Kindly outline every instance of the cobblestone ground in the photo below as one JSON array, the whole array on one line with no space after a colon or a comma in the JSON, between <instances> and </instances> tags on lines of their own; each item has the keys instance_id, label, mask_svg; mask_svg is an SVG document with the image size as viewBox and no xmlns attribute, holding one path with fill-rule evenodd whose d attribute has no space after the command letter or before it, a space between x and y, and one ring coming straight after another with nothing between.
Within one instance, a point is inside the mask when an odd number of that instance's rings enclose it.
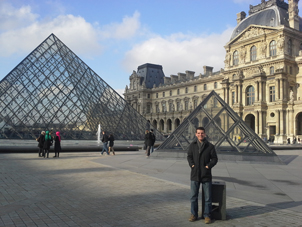
<instances>
[{"instance_id":1,"label":"cobblestone ground","mask_svg":"<svg viewBox=\"0 0 302 227\"><path fill-rule=\"evenodd\" d=\"M38 158L36 154L0 154L0 226L37 226L41 227L48 226L107 226L196 226L205 225L202 219L193 223L187 222L190 214L189 191L189 186L182 185L148 176L114 168L96 163L92 160L99 158L115 158L111 156L101 156L97 153L65 153L58 159L51 158L47 159ZM246 227L265 226L302 226L302 215L285 209L278 209L239 199L227 197L227 221L216 220L210 225L215 226L242 226Z\"/></svg>"}]
</instances>

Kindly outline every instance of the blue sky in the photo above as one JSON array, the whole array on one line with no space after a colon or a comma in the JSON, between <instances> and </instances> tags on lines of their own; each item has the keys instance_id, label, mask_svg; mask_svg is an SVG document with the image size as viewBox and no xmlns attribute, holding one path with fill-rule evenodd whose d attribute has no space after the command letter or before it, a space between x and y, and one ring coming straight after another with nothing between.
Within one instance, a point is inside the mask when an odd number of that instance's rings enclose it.
<instances>
[{"instance_id":1,"label":"blue sky","mask_svg":"<svg viewBox=\"0 0 302 227\"><path fill-rule=\"evenodd\" d=\"M102 78L112 87L120 93L124 92L125 86L129 84L129 76L139 65L150 63L162 65L166 76L187 70L194 71L196 76L203 72L203 65L213 66L215 72L224 67L223 63L225 54L224 45L229 41L231 33L236 25L236 14L241 11L245 11L248 15L249 5L259 4L262 0L128 0L0 0L0 81L37 46L53 32L62 41ZM302 9L300 1L298 8Z\"/></svg>"}]
</instances>

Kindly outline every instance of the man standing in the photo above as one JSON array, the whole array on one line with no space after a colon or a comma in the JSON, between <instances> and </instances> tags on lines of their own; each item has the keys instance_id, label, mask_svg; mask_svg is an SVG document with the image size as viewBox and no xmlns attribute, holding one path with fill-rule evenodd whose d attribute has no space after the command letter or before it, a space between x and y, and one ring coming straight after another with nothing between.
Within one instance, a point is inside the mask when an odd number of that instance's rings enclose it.
<instances>
[{"instance_id":1,"label":"man standing","mask_svg":"<svg viewBox=\"0 0 302 227\"><path fill-rule=\"evenodd\" d=\"M102 132L103 136L102 140L103 144L103 148L101 154L102 156L103 154L103 153L105 150L108 155L109 155L107 144L108 146L108 136L105 132L105 131Z\"/></svg>"},{"instance_id":2,"label":"man standing","mask_svg":"<svg viewBox=\"0 0 302 227\"><path fill-rule=\"evenodd\" d=\"M206 224L211 224L211 219L210 215L212 208L212 194L211 196L212 178L211 169L215 166L218 160L216 152L214 145L207 141L204 127L197 127L195 136L196 135L197 139L190 144L187 156L188 163L191 168L191 216L189 220L192 222L198 220L198 196L199 192L200 184L202 184L202 188L204 192L205 206L203 213L204 218Z\"/></svg>"}]
</instances>

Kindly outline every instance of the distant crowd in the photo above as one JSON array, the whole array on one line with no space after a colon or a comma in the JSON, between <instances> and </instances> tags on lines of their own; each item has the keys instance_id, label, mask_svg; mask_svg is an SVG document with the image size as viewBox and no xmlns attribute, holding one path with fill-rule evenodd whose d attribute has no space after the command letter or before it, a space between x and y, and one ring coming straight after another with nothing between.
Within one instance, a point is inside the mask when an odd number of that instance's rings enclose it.
<instances>
[{"instance_id":1,"label":"distant crowd","mask_svg":"<svg viewBox=\"0 0 302 227\"><path fill-rule=\"evenodd\" d=\"M52 131L42 131L41 134L36 140L38 142L39 152L39 157L49 158L49 151L51 146L53 146L53 142L54 142L54 146L55 156L52 157L54 158L58 158L61 151L61 138L60 133L61 132L57 131L55 136L52 135Z\"/></svg>"}]
</instances>

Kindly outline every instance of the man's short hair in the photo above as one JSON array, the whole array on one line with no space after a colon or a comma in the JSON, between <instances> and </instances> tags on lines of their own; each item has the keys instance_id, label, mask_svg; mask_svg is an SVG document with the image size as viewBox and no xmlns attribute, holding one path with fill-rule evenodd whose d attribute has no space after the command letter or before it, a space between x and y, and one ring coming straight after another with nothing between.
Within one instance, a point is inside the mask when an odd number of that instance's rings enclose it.
<instances>
[{"instance_id":1,"label":"man's short hair","mask_svg":"<svg viewBox=\"0 0 302 227\"><path fill-rule=\"evenodd\" d=\"M203 127L198 127L196 128L196 132L197 134L197 130L203 130L205 134L205 128Z\"/></svg>"}]
</instances>

